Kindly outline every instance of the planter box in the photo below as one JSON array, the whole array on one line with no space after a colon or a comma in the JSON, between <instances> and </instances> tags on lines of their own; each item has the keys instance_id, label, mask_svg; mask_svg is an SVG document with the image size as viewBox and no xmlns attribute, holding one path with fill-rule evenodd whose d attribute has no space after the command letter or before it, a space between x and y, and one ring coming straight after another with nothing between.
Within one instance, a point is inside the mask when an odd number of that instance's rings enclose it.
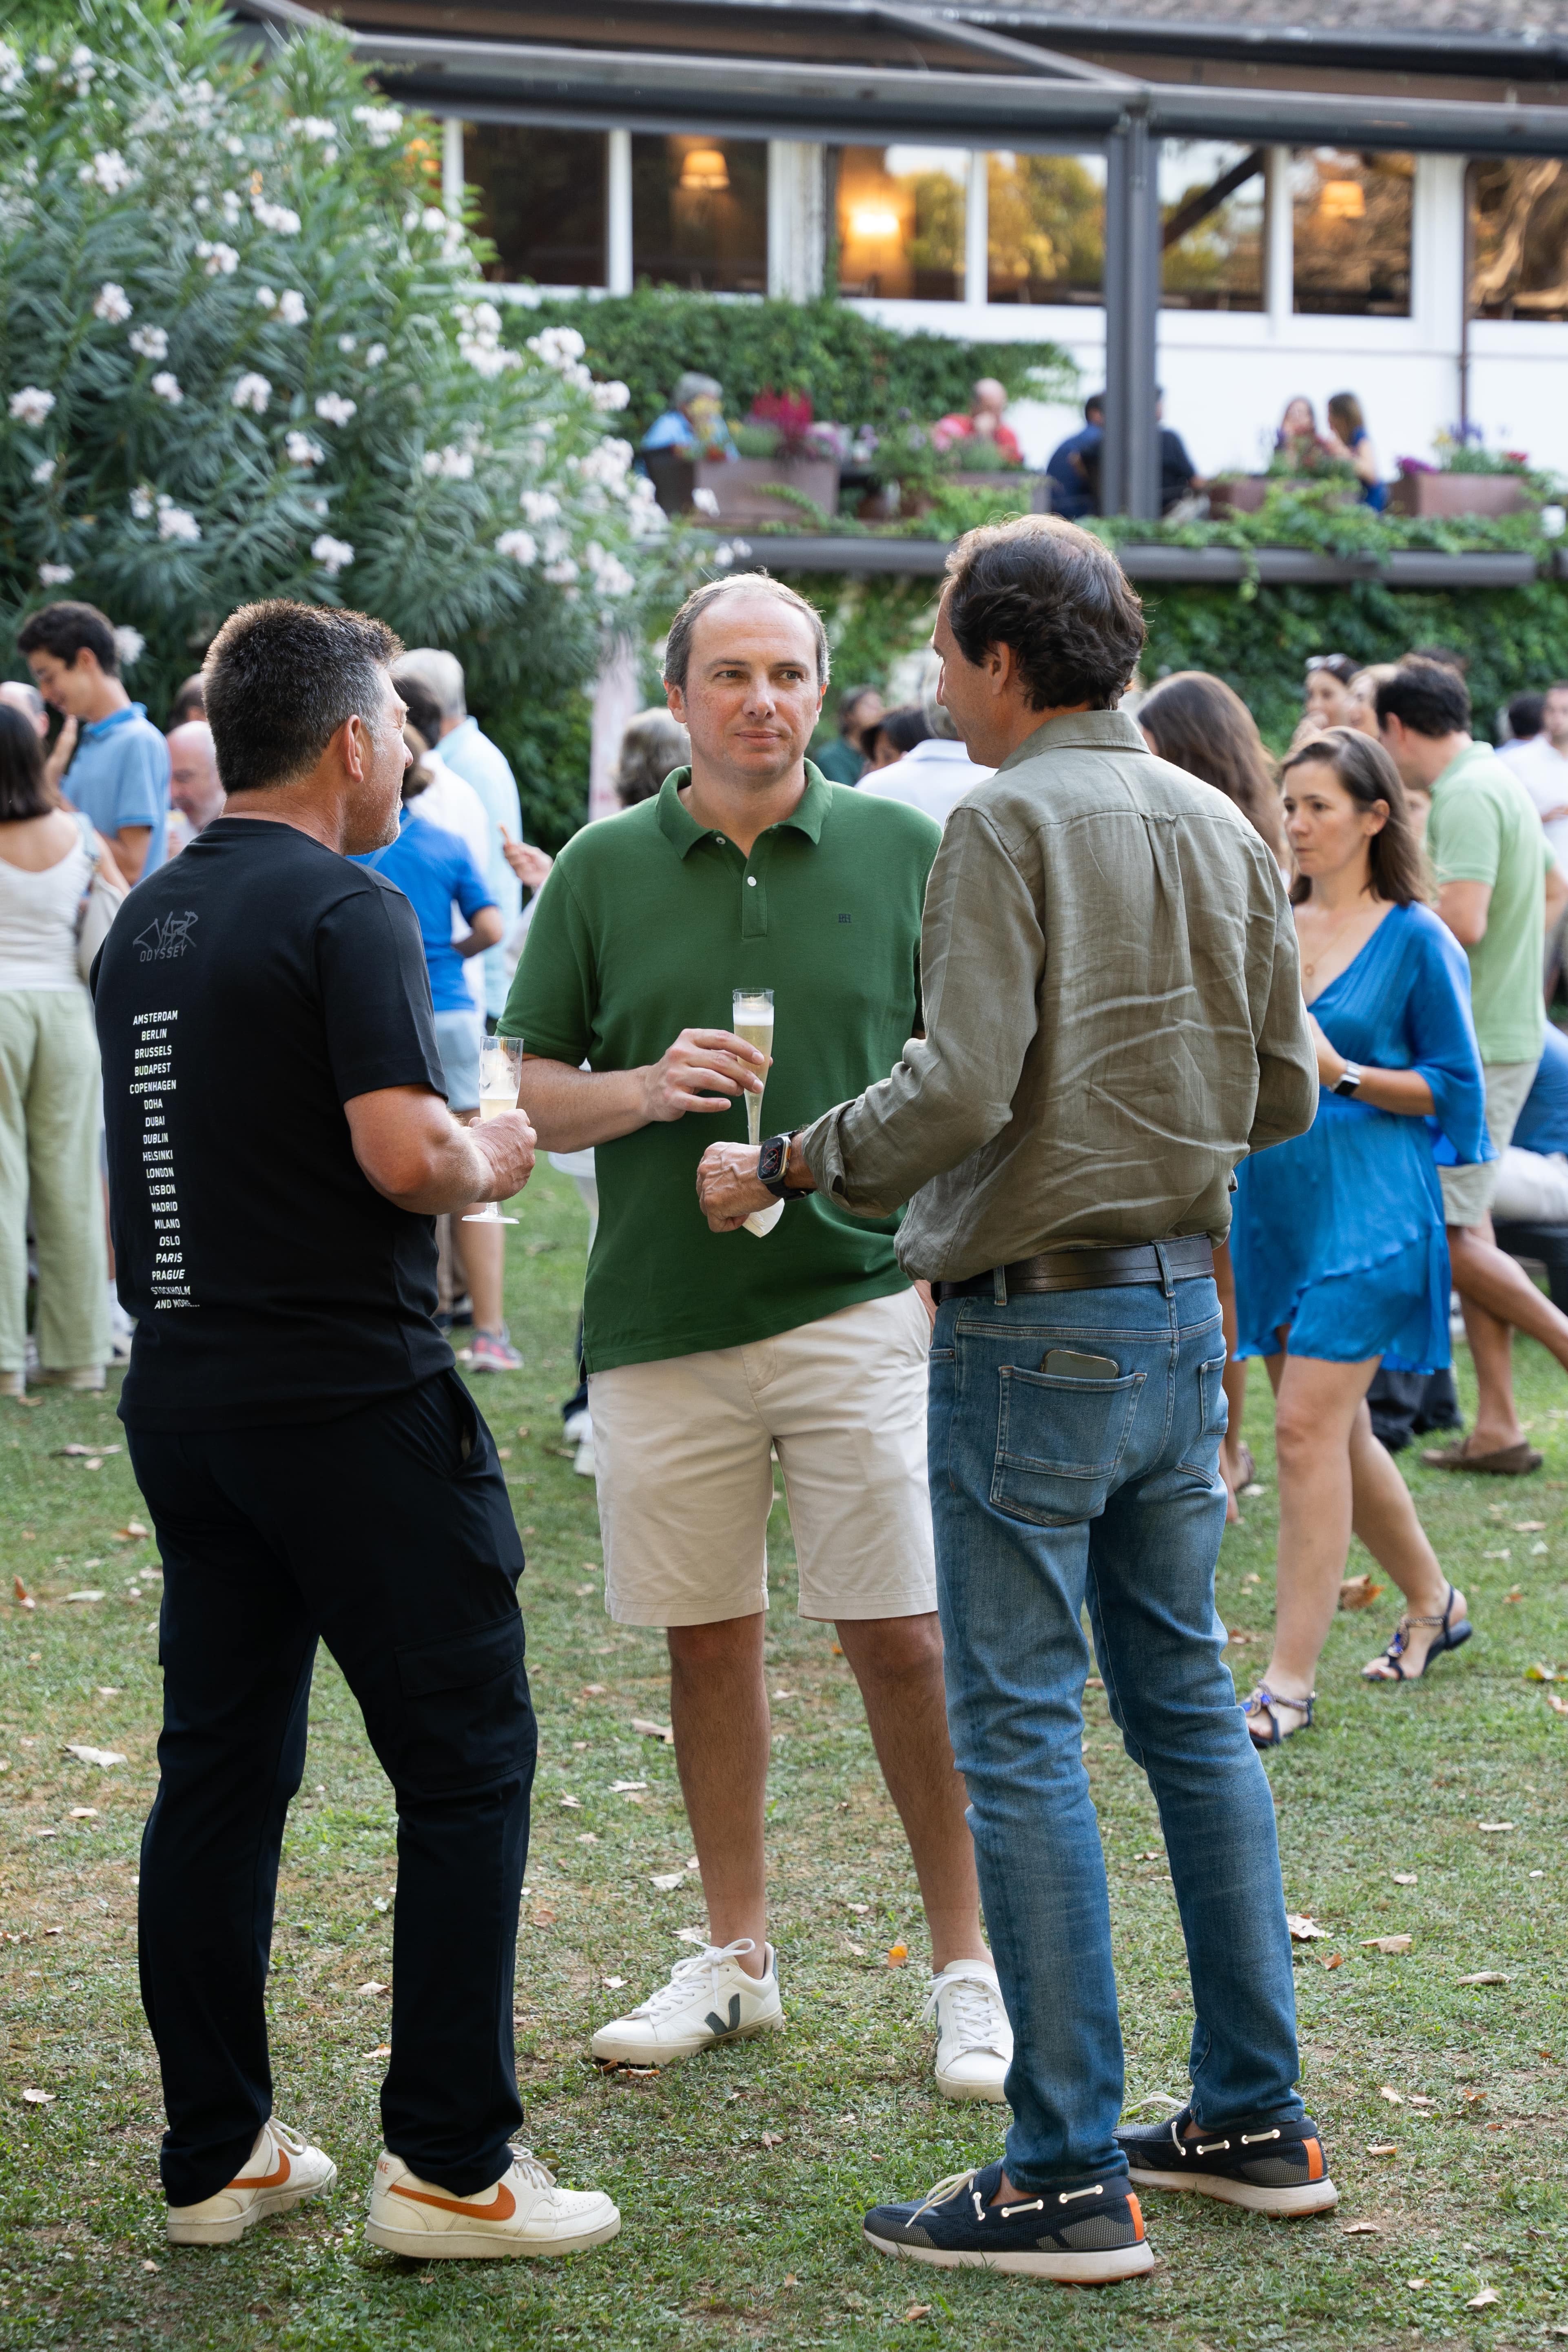
<instances>
[{"instance_id":1,"label":"planter box","mask_svg":"<svg viewBox=\"0 0 1568 2352\"><path fill-rule=\"evenodd\" d=\"M1410 517L1448 518L1468 516L1500 517L1521 511L1527 506L1527 484L1518 476L1439 472L1405 475L1390 488L1388 510Z\"/></svg>"},{"instance_id":2,"label":"planter box","mask_svg":"<svg viewBox=\"0 0 1568 2352\"><path fill-rule=\"evenodd\" d=\"M1253 513L1260 509L1269 486L1270 477L1254 475L1214 481L1208 491L1211 518L1218 519L1228 513Z\"/></svg>"},{"instance_id":3,"label":"planter box","mask_svg":"<svg viewBox=\"0 0 1568 2352\"><path fill-rule=\"evenodd\" d=\"M775 459L693 460L672 452L653 452L643 459L662 508L668 514L706 513L712 521L730 527L792 522L803 529L811 528L811 518L789 499L769 494L780 485L812 500L831 520L837 515L839 467L832 459ZM717 504L717 512L695 496L698 491L710 492Z\"/></svg>"}]
</instances>

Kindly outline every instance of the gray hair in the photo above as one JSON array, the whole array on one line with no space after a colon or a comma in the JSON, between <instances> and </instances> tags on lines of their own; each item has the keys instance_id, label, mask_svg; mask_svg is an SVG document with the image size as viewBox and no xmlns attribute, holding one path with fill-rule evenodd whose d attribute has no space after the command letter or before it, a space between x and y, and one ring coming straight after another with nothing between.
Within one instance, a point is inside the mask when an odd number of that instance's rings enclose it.
<instances>
[{"instance_id":1,"label":"gray hair","mask_svg":"<svg viewBox=\"0 0 1568 2352\"><path fill-rule=\"evenodd\" d=\"M624 809L658 794L666 777L676 769L690 763L690 742L687 730L666 708L654 707L635 714L623 731L614 778L617 796Z\"/></svg>"},{"instance_id":2,"label":"gray hair","mask_svg":"<svg viewBox=\"0 0 1568 2352\"><path fill-rule=\"evenodd\" d=\"M686 372L678 378L672 393L673 405L681 410L693 399L703 396L717 399L722 399L722 384L712 376L698 372Z\"/></svg>"},{"instance_id":3,"label":"gray hair","mask_svg":"<svg viewBox=\"0 0 1568 2352\"><path fill-rule=\"evenodd\" d=\"M462 665L453 654L435 647L416 647L400 655L396 667L418 678L436 703L442 718L461 718L467 715L465 677Z\"/></svg>"},{"instance_id":4,"label":"gray hair","mask_svg":"<svg viewBox=\"0 0 1568 2352\"><path fill-rule=\"evenodd\" d=\"M6 679L0 682L0 698L22 710L36 722L46 716L46 707L43 697L35 685L19 680Z\"/></svg>"},{"instance_id":5,"label":"gray hair","mask_svg":"<svg viewBox=\"0 0 1568 2352\"><path fill-rule=\"evenodd\" d=\"M804 614L811 625L816 643L816 674L818 688L825 688L829 677L830 657L826 629L817 610L794 589L762 571L731 574L702 584L689 594L672 621L667 641L663 672L666 684L685 690L695 625L704 611L721 600L739 591L763 593Z\"/></svg>"}]
</instances>

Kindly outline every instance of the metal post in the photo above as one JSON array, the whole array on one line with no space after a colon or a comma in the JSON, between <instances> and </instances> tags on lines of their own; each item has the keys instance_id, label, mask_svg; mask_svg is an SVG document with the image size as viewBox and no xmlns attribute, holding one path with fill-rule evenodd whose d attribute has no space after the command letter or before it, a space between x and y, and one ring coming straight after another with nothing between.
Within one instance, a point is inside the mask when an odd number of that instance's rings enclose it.
<instances>
[{"instance_id":1,"label":"metal post","mask_svg":"<svg viewBox=\"0 0 1568 2352\"><path fill-rule=\"evenodd\" d=\"M1155 415L1158 326L1162 254L1158 182L1159 141L1151 137L1145 115L1131 112L1108 142L1105 287L1107 415L1101 469L1102 510L1153 520L1160 513L1158 431Z\"/></svg>"}]
</instances>

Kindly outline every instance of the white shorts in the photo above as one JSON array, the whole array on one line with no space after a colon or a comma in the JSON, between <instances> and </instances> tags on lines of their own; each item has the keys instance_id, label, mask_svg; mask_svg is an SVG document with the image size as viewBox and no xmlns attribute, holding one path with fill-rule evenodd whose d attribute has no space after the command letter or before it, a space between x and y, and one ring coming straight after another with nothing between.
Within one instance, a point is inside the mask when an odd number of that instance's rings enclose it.
<instances>
[{"instance_id":1,"label":"white shorts","mask_svg":"<svg viewBox=\"0 0 1568 2352\"><path fill-rule=\"evenodd\" d=\"M611 1369L588 1380L609 1616L618 1622L665 1627L717 1622L767 1609L765 1535L773 1493L771 1452L777 1446L798 1559L800 1614L815 1620L872 1620L935 1611L934 1553L925 1459L929 1317L917 1293L903 1290L752 1344Z\"/></svg>"}]
</instances>

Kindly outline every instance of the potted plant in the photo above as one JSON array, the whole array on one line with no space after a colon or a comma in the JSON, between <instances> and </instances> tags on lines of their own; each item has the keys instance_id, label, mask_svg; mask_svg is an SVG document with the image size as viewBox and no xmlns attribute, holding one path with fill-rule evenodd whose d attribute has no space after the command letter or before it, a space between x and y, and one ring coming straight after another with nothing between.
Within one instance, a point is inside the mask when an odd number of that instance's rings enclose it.
<instances>
[{"instance_id":1,"label":"potted plant","mask_svg":"<svg viewBox=\"0 0 1568 2352\"><path fill-rule=\"evenodd\" d=\"M1537 487L1531 482L1527 454L1521 451L1487 451L1479 426L1462 426L1436 437L1436 465L1413 457L1399 458L1400 478L1389 493L1388 510L1409 516L1444 518L1468 516L1497 518L1521 511L1533 501Z\"/></svg>"}]
</instances>

